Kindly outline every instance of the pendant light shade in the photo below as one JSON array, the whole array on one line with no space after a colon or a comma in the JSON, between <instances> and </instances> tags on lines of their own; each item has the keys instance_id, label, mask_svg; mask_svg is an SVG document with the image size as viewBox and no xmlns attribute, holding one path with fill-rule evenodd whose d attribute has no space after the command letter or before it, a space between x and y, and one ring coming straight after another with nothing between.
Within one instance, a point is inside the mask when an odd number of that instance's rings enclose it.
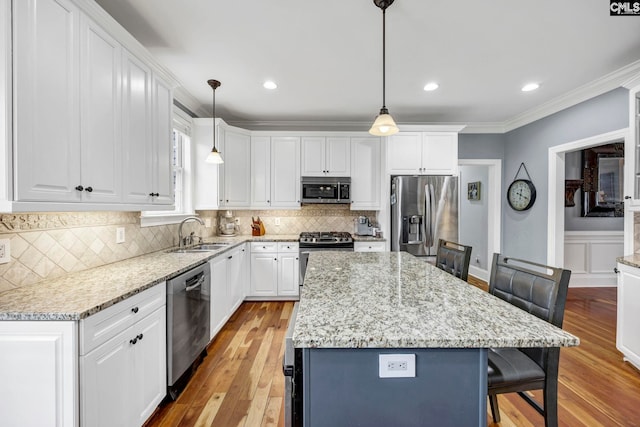
<instances>
[{"instance_id":1,"label":"pendant light shade","mask_svg":"<svg viewBox=\"0 0 640 427\"><path fill-rule=\"evenodd\" d=\"M215 124L216 116L216 108L215 95L216 89L222 84L218 81L212 79L207 81L213 90L213 148L206 159L206 163L219 164L225 163L222 158L216 147L216 122Z\"/></svg>"},{"instance_id":2,"label":"pendant light shade","mask_svg":"<svg viewBox=\"0 0 640 427\"><path fill-rule=\"evenodd\" d=\"M383 83L382 87L383 103L382 107L372 126L369 131L370 134L377 136L388 136L397 133L399 130L394 120L389 113L386 107L385 97L386 81L385 65L386 59L386 10L395 0L373 0L374 4L382 10L383 18L383 41L382 45L383 59Z\"/></svg>"}]
</instances>

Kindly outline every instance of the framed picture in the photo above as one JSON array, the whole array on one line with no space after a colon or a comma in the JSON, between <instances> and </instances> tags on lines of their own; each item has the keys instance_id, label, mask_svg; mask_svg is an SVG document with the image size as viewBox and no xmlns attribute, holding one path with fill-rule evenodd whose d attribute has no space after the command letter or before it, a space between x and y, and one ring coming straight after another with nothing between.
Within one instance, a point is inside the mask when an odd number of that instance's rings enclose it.
<instances>
[{"instance_id":1,"label":"framed picture","mask_svg":"<svg viewBox=\"0 0 640 427\"><path fill-rule=\"evenodd\" d=\"M475 182L469 182L468 185L468 200L480 200L481 194L481 182L477 181Z\"/></svg>"}]
</instances>

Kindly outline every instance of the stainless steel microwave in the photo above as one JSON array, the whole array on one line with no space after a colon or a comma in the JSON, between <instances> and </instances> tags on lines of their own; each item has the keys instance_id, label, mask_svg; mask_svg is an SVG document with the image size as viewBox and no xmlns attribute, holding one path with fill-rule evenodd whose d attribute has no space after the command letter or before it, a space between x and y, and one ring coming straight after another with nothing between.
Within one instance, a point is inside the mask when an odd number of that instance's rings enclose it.
<instances>
[{"instance_id":1,"label":"stainless steel microwave","mask_svg":"<svg viewBox=\"0 0 640 427\"><path fill-rule=\"evenodd\" d=\"M350 193L351 177L302 177L301 180L302 203L331 203L335 204L342 203L351 203L351 198Z\"/></svg>"}]
</instances>

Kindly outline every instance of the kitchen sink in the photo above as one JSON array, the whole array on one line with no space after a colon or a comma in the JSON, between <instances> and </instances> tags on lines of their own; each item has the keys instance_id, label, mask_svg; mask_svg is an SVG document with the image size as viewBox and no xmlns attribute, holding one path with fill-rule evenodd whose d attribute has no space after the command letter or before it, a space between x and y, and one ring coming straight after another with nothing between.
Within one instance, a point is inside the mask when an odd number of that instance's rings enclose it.
<instances>
[{"instance_id":1,"label":"kitchen sink","mask_svg":"<svg viewBox=\"0 0 640 427\"><path fill-rule=\"evenodd\" d=\"M213 243L211 244L199 244L191 247L178 249L173 249L166 252L173 253L192 253L211 252L226 248L228 247L229 243Z\"/></svg>"}]
</instances>

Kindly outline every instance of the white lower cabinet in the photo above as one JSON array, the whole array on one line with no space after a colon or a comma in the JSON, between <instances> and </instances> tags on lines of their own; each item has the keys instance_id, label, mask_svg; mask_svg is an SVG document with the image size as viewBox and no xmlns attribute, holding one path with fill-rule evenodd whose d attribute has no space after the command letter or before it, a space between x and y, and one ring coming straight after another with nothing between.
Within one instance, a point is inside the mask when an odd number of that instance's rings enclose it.
<instances>
[{"instance_id":1,"label":"white lower cabinet","mask_svg":"<svg viewBox=\"0 0 640 427\"><path fill-rule=\"evenodd\" d=\"M77 321L0 321L0 376L2 383L0 390L0 425L15 427L38 427L42 426L71 427L78 426L78 371L77 366L78 354Z\"/></svg>"},{"instance_id":2,"label":"white lower cabinet","mask_svg":"<svg viewBox=\"0 0 640 427\"><path fill-rule=\"evenodd\" d=\"M618 263L617 267L618 271L617 292L617 330L616 345L619 351L623 353L624 359L640 370L640 335L638 332L638 324L640 324L640 269Z\"/></svg>"},{"instance_id":3,"label":"white lower cabinet","mask_svg":"<svg viewBox=\"0 0 640 427\"><path fill-rule=\"evenodd\" d=\"M85 319L80 322L80 418L82 426L141 426L152 413L166 395L166 289L165 282Z\"/></svg>"},{"instance_id":4,"label":"white lower cabinet","mask_svg":"<svg viewBox=\"0 0 640 427\"><path fill-rule=\"evenodd\" d=\"M242 302L246 294L246 274L247 268L246 245L243 244L214 258L209 261L211 268L211 301L210 324L210 339L213 339Z\"/></svg>"},{"instance_id":5,"label":"white lower cabinet","mask_svg":"<svg viewBox=\"0 0 640 427\"><path fill-rule=\"evenodd\" d=\"M299 248L298 243L284 242L252 242L251 247L251 268L250 291L248 296L252 299L297 299L299 292Z\"/></svg>"},{"instance_id":6,"label":"white lower cabinet","mask_svg":"<svg viewBox=\"0 0 640 427\"><path fill-rule=\"evenodd\" d=\"M382 241L374 241L370 242L362 241L355 241L354 244L354 252L381 252L385 251L386 242Z\"/></svg>"}]
</instances>

